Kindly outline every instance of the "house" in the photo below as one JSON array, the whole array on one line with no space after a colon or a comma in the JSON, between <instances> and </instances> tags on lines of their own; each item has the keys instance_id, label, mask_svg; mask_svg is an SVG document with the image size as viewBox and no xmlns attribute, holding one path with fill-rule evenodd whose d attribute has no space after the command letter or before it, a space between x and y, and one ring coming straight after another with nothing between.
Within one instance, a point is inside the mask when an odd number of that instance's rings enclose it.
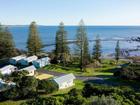
<instances>
[{"instance_id":1,"label":"house","mask_svg":"<svg viewBox=\"0 0 140 105\"><path fill-rule=\"evenodd\" d=\"M59 89L63 89L68 88L74 85L74 79L76 79L76 77L71 73L66 75L65 75L58 77L57 77L53 79L58 85Z\"/></svg>"},{"instance_id":2,"label":"house","mask_svg":"<svg viewBox=\"0 0 140 105\"><path fill-rule=\"evenodd\" d=\"M27 66L33 62L34 61L38 59L38 57L34 55L35 56L32 56L19 60L18 63L23 66Z\"/></svg>"},{"instance_id":3,"label":"house","mask_svg":"<svg viewBox=\"0 0 140 105\"><path fill-rule=\"evenodd\" d=\"M34 76L35 72L36 69L34 65L30 66L29 66L25 68L19 70L19 71L24 70L28 71L29 72L28 76Z\"/></svg>"},{"instance_id":4,"label":"house","mask_svg":"<svg viewBox=\"0 0 140 105\"><path fill-rule=\"evenodd\" d=\"M44 57L46 58L43 58L33 61L33 65L37 68L40 68L45 66L49 64L50 64L50 58L48 57Z\"/></svg>"},{"instance_id":5,"label":"house","mask_svg":"<svg viewBox=\"0 0 140 105\"><path fill-rule=\"evenodd\" d=\"M26 56L25 55L22 55L18 56L10 58L9 63L13 65L16 65L19 60L26 58Z\"/></svg>"},{"instance_id":6,"label":"house","mask_svg":"<svg viewBox=\"0 0 140 105\"><path fill-rule=\"evenodd\" d=\"M18 68L12 65L6 65L8 66L4 66L3 68L0 68L0 71L3 75L10 74L15 71L19 69Z\"/></svg>"},{"instance_id":7,"label":"house","mask_svg":"<svg viewBox=\"0 0 140 105\"><path fill-rule=\"evenodd\" d=\"M7 89L16 85L16 83L12 82L6 82L0 78L0 91Z\"/></svg>"}]
</instances>

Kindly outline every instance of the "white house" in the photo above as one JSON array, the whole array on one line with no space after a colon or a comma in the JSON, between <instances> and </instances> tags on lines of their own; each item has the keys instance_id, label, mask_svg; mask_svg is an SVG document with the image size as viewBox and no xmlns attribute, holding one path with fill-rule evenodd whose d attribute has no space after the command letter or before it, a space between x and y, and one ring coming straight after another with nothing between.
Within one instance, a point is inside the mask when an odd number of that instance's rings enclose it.
<instances>
[{"instance_id":1,"label":"white house","mask_svg":"<svg viewBox=\"0 0 140 105\"><path fill-rule=\"evenodd\" d=\"M6 82L0 78L0 90L1 92L4 88L4 90L16 85L16 83L12 82Z\"/></svg>"},{"instance_id":2,"label":"white house","mask_svg":"<svg viewBox=\"0 0 140 105\"><path fill-rule=\"evenodd\" d=\"M19 60L26 58L26 56L25 55L22 55L18 56L10 58L9 63L15 65L16 65Z\"/></svg>"},{"instance_id":3,"label":"white house","mask_svg":"<svg viewBox=\"0 0 140 105\"><path fill-rule=\"evenodd\" d=\"M38 57L34 55L35 56L32 56L19 60L18 63L24 66L27 66L34 61L38 59Z\"/></svg>"},{"instance_id":4,"label":"white house","mask_svg":"<svg viewBox=\"0 0 140 105\"><path fill-rule=\"evenodd\" d=\"M19 71L24 70L28 71L29 72L28 76L34 76L35 72L36 69L34 65L27 67L19 70Z\"/></svg>"},{"instance_id":5,"label":"white house","mask_svg":"<svg viewBox=\"0 0 140 105\"><path fill-rule=\"evenodd\" d=\"M74 85L74 79L76 79L76 77L71 73L66 75L65 75L58 77L57 77L53 79L58 85L59 89L63 89L68 88Z\"/></svg>"},{"instance_id":6,"label":"white house","mask_svg":"<svg viewBox=\"0 0 140 105\"><path fill-rule=\"evenodd\" d=\"M3 68L0 68L0 71L3 75L10 74L15 71L19 69L18 68L12 65L6 65L8 66L4 66Z\"/></svg>"},{"instance_id":7,"label":"white house","mask_svg":"<svg viewBox=\"0 0 140 105\"><path fill-rule=\"evenodd\" d=\"M32 62L33 64L36 68L40 68L45 66L49 64L50 64L50 58L48 57L44 57L46 58L43 58L36 60Z\"/></svg>"}]
</instances>

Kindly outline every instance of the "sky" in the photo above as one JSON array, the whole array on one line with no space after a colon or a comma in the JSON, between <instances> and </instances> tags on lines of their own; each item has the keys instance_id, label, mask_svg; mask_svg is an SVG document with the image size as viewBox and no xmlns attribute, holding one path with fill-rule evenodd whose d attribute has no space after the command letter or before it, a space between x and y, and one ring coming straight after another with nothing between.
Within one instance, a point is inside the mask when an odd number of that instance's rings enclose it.
<instances>
[{"instance_id":1,"label":"sky","mask_svg":"<svg viewBox=\"0 0 140 105\"><path fill-rule=\"evenodd\" d=\"M86 25L140 25L140 0L0 0L0 22L1 24L10 25L25 25L29 24L33 21L35 21L40 25L57 25L62 21L67 25L77 25L80 20L83 19Z\"/></svg>"}]
</instances>

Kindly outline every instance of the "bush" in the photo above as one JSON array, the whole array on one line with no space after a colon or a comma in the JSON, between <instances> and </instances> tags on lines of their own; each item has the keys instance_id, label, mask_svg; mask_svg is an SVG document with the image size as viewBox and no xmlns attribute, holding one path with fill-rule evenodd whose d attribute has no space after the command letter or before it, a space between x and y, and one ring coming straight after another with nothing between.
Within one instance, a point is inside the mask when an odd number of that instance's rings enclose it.
<instances>
[{"instance_id":1,"label":"bush","mask_svg":"<svg viewBox=\"0 0 140 105\"><path fill-rule=\"evenodd\" d=\"M48 97L44 98L38 97L34 99L23 103L20 105L62 105L60 101L59 103L59 100L57 98L53 97Z\"/></svg>"},{"instance_id":2,"label":"bush","mask_svg":"<svg viewBox=\"0 0 140 105\"><path fill-rule=\"evenodd\" d=\"M44 90L46 94L47 93L48 94L58 90L58 86L55 81L51 80L39 80L38 85L38 90Z\"/></svg>"},{"instance_id":3,"label":"bush","mask_svg":"<svg viewBox=\"0 0 140 105\"><path fill-rule=\"evenodd\" d=\"M87 100L83 97L81 95L73 96L67 95L66 97L65 95L64 105L85 105L87 102Z\"/></svg>"},{"instance_id":4,"label":"bush","mask_svg":"<svg viewBox=\"0 0 140 105\"><path fill-rule=\"evenodd\" d=\"M98 86L100 85L86 84L84 88L83 87L83 92L82 92L84 97L87 97L99 95L104 95L102 94L106 95L110 95L112 93L122 93L122 90L118 88L113 87L104 85Z\"/></svg>"},{"instance_id":5,"label":"bush","mask_svg":"<svg viewBox=\"0 0 140 105\"><path fill-rule=\"evenodd\" d=\"M129 64L129 65L122 67L122 69L114 73L114 77L115 76L119 77L123 79L125 79L129 80L127 79L132 80L140 80L140 64Z\"/></svg>"},{"instance_id":6,"label":"bush","mask_svg":"<svg viewBox=\"0 0 140 105\"><path fill-rule=\"evenodd\" d=\"M94 97L90 103L90 105L122 105L120 104L110 96L105 97L103 94L101 97L95 97L97 98Z\"/></svg>"}]
</instances>

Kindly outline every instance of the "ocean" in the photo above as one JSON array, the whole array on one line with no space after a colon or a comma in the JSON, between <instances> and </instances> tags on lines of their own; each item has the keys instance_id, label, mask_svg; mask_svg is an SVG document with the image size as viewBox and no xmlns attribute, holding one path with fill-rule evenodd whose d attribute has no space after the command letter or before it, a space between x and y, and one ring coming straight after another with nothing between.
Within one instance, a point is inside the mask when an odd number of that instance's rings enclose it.
<instances>
[{"instance_id":1,"label":"ocean","mask_svg":"<svg viewBox=\"0 0 140 105\"><path fill-rule=\"evenodd\" d=\"M115 40L124 39L128 39L128 38L140 36L140 26L86 26L87 35L89 40L94 40L97 35L99 35L101 39L117 39ZM26 44L28 36L29 26L9 26L9 29L13 36L15 43L16 47L20 49L26 50ZM55 39L56 31L58 30L58 26L38 26L38 31L41 38L43 42L43 44L51 44L55 43ZM113 53L116 45L116 41L111 41L111 40L109 41L103 41L101 42L102 48L102 52L107 54L108 53ZM77 26L65 26L65 31L66 29L67 33L68 40L74 40L76 36L76 34ZM130 49L135 48L138 46L140 46L140 43L136 42L134 42L120 41L120 45L121 49L125 49L129 48ZM54 46L50 46L44 48L45 51L50 52L54 49ZM93 48L94 42L89 42L89 49L91 53ZM74 44L70 44L71 51L73 51L75 47L75 45Z\"/></svg>"}]
</instances>

